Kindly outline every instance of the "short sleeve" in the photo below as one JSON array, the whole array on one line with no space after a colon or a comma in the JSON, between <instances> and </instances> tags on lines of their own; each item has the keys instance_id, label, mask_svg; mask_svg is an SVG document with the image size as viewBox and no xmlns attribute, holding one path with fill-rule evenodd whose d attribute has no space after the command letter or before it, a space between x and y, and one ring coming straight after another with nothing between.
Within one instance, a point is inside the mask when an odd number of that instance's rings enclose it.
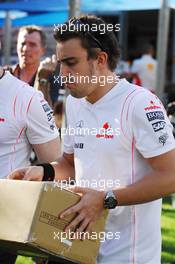
<instances>
[{"instance_id":1,"label":"short sleeve","mask_svg":"<svg viewBox=\"0 0 175 264\"><path fill-rule=\"evenodd\" d=\"M75 120L74 114L74 110L72 104L71 96L68 96L66 102L66 113L67 127L64 132L65 133L61 133L64 135L63 142L64 140L64 152L68 154L73 154L74 152L74 135L75 131L74 124L75 123L74 118Z\"/></svg>"},{"instance_id":2,"label":"short sleeve","mask_svg":"<svg viewBox=\"0 0 175 264\"><path fill-rule=\"evenodd\" d=\"M49 105L45 100L42 93L40 92L36 92L31 98L27 109L26 118L27 127L26 130L26 134L28 139L31 144L40 144L45 143L58 137L59 135L58 131L55 124L53 117L53 112Z\"/></svg>"},{"instance_id":3,"label":"short sleeve","mask_svg":"<svg viewBox=\"0 0 175 264\"><path fill-rule=\"evenodd\" d=\"M157 156L167 152L175 148L175 141L172 132L172 126L166 114L166 112L160 100L156 96L151 93L146 91L147 92L141 93L138 97L137 95L137 100L134 107L132 117L132 126L135 142L136 147L141 154L146 158Z\"/></svg>"}]
</instances>

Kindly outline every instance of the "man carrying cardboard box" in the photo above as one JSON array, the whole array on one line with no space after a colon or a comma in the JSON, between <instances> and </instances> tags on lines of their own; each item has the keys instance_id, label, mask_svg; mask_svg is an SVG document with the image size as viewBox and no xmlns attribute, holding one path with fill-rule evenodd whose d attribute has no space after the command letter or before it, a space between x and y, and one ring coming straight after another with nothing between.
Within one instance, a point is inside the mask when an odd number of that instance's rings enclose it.
<instances>
[{"instance_id":1,"label":"man carrying cardboard box","mask_svg":"<svg viewBox=\"0 0 175 264\"><path fill-rule=\"evenodd\" d=\"M9 173L10 173L15 169L20 167L27 166L30 164L29 160L32 148L34 149L40 162L50 162L59 158L60 152L60 145L58 132L52 116L52 111L47 102L45 101L42 93L37 91L24 82L19 80L8 72L0 68L0 122L0 147L1 151L0 156L0 161L1 167L0 178L5 179ZM6 263L10 264L15 262L16 256L12 255L8 252L3 252L0 248L0 263L6 264Z\"/></svg>"},{"instance_id":2,"label":"man carrying cardboard box","mask_svg":"<svg viewBox=\"0 0 175 264\"><path fill-rule=\"evenodd\" d=\"M66 228L67 233L70 230L80 233L91 230L92 225L100 216L105 207L110 210L106 226L106 239L101 245L97 263L102 264L127 263L160 264L161 242L160 222L161 208L161 198L175 191L175 143L172 133L172 127L166 115L163 105L157 97L148 91L129 83L124 79L119 79L114 72L119 56L119 46L112 30L117 29L116 25L108 25L102 20L96 17L86 16L73 19L57 28L55 35L57 42L57 57L61 65L61 73L71 94L67 99L66 107L68 126L64 140L64 154L56 163L46 164L39 166L25 168L14 171L9 177L13 179L40 180L54 179L61 182L67 180L76 180L77 187L74 187L73 191L81 194L82 198L79 203L63 212L59 218L63 218L74 212L78 214ZM120 238L108 236L109 232L115 233L120 231Z\"/></svg>"}]
</instances>

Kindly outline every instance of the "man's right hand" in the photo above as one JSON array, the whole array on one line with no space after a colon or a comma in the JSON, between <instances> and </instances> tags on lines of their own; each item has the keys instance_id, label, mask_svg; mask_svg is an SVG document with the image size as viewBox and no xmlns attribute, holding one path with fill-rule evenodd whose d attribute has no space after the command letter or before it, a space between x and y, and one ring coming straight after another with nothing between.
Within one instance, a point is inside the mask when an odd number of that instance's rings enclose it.
<instances>
[{"instance_id":1,"label":"man's right hand","mask_svg":"<svg viewBox=\"0 0 175 264\"><path fill-rule=\"evenodd\" d=\"M21 180L38 181L42 181L43 177L44 171L43 167L39 166L33 166L29 167L26 167L19 169L14 170L12 173L8 175L8 179Z\"/></svg>"},{"instance_id":2,"label":"man's right hand","mask_svg":"<svg viewBox=\"0 0 175 264\"><path fill-rule=\"evenodd\" d=\"M43 78L47 78L49 74L53 74L54 70L55 71L57 64L57 62L56 55L53 54L51 58L49 57L45 58L42 62L41 60L38 70L38 74L40 79Z\"/></svg>"}]
</instances>

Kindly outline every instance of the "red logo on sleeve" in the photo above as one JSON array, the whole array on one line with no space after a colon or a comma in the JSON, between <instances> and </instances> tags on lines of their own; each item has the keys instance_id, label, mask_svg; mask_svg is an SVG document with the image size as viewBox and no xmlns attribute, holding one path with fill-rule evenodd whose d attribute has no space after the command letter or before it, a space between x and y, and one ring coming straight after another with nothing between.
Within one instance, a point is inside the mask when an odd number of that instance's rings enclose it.
<instances>
[{"instance_id":1,"label":"red logo on sleeve","mask_svg":"<svg viewBox=\"0 0 175 264\"><path fill-rule=\"evenodd\" d=\"M161 107L156 105L153 101L150 101L149 105L145 108L144 109L144 110L148 110L161 109Z\"/></svg>"}]
</instances>

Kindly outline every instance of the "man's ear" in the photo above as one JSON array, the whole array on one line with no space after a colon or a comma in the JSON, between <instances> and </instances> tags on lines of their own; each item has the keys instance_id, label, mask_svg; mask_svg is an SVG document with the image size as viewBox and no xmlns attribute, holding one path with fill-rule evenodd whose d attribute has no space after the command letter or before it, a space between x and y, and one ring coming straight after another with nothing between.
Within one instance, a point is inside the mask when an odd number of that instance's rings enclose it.
<instances>
[{"instance_id":1,"label":"man's ear","mask_svg":"<svg viewBox=\"0 0 175 264\"><path fill-rule=\"evenodd\" d=\"M100 67L104 67L107 63L108 57L107 53L102 51L102 52L99 53L98 57L97 61L98 59L97 63Z\"/></svg>"}]
</instances>

